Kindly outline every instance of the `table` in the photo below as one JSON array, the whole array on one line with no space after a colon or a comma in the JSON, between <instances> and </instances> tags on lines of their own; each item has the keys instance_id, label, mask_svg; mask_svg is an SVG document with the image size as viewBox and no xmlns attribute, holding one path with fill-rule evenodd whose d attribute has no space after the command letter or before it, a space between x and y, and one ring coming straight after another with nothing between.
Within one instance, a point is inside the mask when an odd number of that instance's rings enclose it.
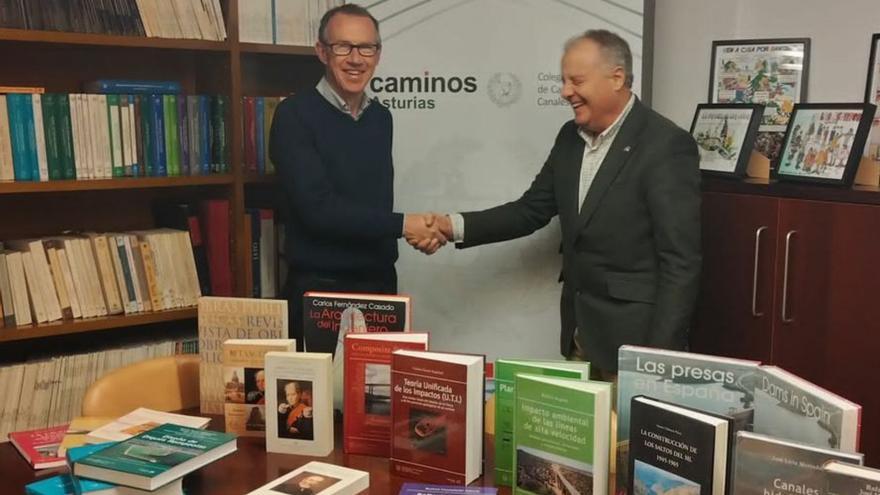
<instances>
[{"instance_id":1,"label":"table","mask_svg":"<svg viewBox=\"0 0 880 495\"><path fill-rule=\"evenodd\" d=\"M319 458L269 453L265 452L265 440L261 438L239 438L237 451L184 477L184 488L187 495L242 495L313 460L351 467L370 473L370 488L366 493L374 495L396 495L405 481L415 481L391 475L388 458L344 454L342 447L342 424L336 423L335 428L335 449L329 457ZM0 495L23 494L25 484L66 472L65 468L34 471L9 442L0 445ZM470 486L493 486L494 437L487 434L483 449L486 457L483 476ZM223 416L205 416L212 418L208 428L223 431ZM510 494L510 488L499 489L499 494ZM198 415L198 411L183 411L184 414Z\"/></svg>"}]
</instances>

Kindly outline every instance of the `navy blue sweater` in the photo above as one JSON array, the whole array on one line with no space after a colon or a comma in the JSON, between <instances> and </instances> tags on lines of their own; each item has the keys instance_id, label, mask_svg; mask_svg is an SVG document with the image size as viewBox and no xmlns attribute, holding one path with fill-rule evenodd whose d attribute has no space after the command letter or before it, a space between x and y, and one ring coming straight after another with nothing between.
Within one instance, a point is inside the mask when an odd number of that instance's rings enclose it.
<instances>
[{"instance_id":1,"label":"navy blue sweater","mask_svg":"<svg viewBox=\"0 0 880 495\"><path fill-rule=\"evenodd\" d=\"M338 271L382 271L392 268L398 256L397 240L401 235L403 215L393 211L392 117L388 109L376 102L371 103L357 121L332 106L315 88L285 99L276 109L270 135L270 156L276 166L282 187L291 210L286 235L286 258L295 270Z\"/></svg>"}]
</instances>

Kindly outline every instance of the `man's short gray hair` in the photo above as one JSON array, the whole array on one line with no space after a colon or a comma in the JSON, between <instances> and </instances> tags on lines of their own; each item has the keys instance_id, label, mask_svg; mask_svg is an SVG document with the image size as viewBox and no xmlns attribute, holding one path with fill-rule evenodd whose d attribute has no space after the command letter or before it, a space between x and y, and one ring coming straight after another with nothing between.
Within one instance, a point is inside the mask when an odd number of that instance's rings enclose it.
<instances>
[{"instance_id":1,"label":"man's short gray hair","mask_svg":"<svg viewBox=\"0 0 880 495\"><path fill-rule=\"evenodd\" d=\"M592 29L570 39L569 39L565 46L565 51L567 51L574 45L582 41L587 40L593 41L600 46L603 56L609 64L615 67L619 66L623 68L625 72L625 86L631 89L634 79L632 64L632 54L628 43L621 37L615 33L602 29Z\"/></svg>"}]
</instances>

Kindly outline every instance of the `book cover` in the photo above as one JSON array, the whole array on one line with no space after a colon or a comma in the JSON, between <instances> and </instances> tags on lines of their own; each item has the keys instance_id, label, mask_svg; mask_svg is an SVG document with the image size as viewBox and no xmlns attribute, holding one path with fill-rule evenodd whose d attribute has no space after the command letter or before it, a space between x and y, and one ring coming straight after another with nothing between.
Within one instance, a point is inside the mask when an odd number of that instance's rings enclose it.
<instances>
[{"instance_id":1,"label":"book cover","mask_svg":"<svg viewBox=\"0 0 880 495\"><path fill-rule=\"evenodd\" d=\"M93 431L114 421L117 418L109 417L75 417L70 423L59 446L58 451L58 456L64 456L68 450L88 444L87 436Z\"/></svg>"},{"instance_id":2,"label":"book cover","mask_svg":"<svg viewBox=\"0 0 880 495\"><path fill-rule=\"evenodd\" d=\"M111 441L119 442L130 438L143 432L148 431L163 424L171 424L193 428L205 428L210 423L210 418L191 416L158 411L145 408L138 408L133 411L89 432L86 437L88 443L101 443Z\"/></svg>"},{"instance_id":3,"label":"book cover","mask_svg":"<svg viewBox=\"0 0 880 495\"><path fill-rule=\"evenodd\" d=\"M513 465L514 469L513 494L538 494L553 493L555 489L564 493L587 493L603 495L608 493L608 481L610 445L611 384L537 375L517 374L515 378L514 429L513 437L514 449Z\"/></svg>"},{"instance_id":4,"label":"book cover","mask_svg":"<svg viewBox=\"0 0 880 495\"><path fill-rule=\"evenodd\" d=\"M332 371L330 353L268 352L265 357L268 396L267 403L266 447L269 452L323 457L332 452L334 445L334 419L332 405Z\"/></svg>"},{"instance_id":5,"label":"book cover","mask_svg":"<svg viewBox=\"0 0 880 495\"><path fill-rule=\"evenodd\" d=\"M75 462L74 467L74 475L146 490L155 490L184 475L236 450L236 440L233 435L175 425L165 424L92 454Z\"/></svg>"},{"instance_id":6,"label":"book cover","mask_svg":"<svg viewBox=\"0 0 880 495\"><path fill-rule=\"evenodd\" d=\"M223 372L225 400L224 411L226 431L241 436L252 436L261 437L265 436L266 395L265 354L272 351L285 352L296 352L296 344L294 339L228 339L223 344Z\"/></svg>"},{"instance_id":7,"label":"book cover","mask_svg":"<svg viewBox=\"0 0 880 495\"><path fill-rule=\"evenodd\" d=\"M524 373L534 375L542 375L583 380L589 380L589 362L558 361L516 360L499 359L495 363L494 373L495 395L495 482L499 485L511 486L513 482L513 446L515 378L518 373Z\"/></svg>"},{"instance_id":8,"label":"book cover","mask_svg":"<svg viewBox=\"0 0 880 495\"><path fill-rule=\"evenodd\" d=\"M494 487L473 486L473 487L450 485L441 485L413 483L407 482L402 485L398 495L497 495L498 489Z\"/></svg>"},{"instance_id":9,"label":"book cover","mask_svg":"<svg viewBox=\"0 0 880 495\"><path fill-rule=\"evenodd\" d=\"M861 414L862 407L775 366L762 366L758 374L759 378L754 395L755 410L754 417L754 432L802 442L820 447L837 449L849 452L858 452Z\"/></svg>"},{"instance_id":10,"label":"book cover","mask_svg":"<svg viewBox=\"0 0 880 495\"><path fill-rule=\"evenodd\" d=\"M732 419L638 395L631 402L630 447L629 470L632 474L628 487L630 494L673 493L683 495L723 495L727 493L730 465L729 455Z\"/></svg>"},{"instance_id":11,"label":"book cover","mask_svg":"<svg viewBox=\"0 0 880 495\"><path fill-rule=\"evenodd\" d=\"M735 470L733 478L732 493L739 495L820 495L824 492L826 479L823 469L825 463L833 460L860 465L863 461L863 454L851 454L829 449L820 448L797 442L788 441L768 436L741 431L737 432L734 464Z\"/></svg>"},{"instance_id":12,"label":"book cover","mask_svg":"<svg viewBox=\"0 0 880 495\"><path fill-rule=\"evenodd\" d=\"M282 476L251 492L247 495L274 495L279 494L302 495L356 495L369 488L369 473L363 471L326 463L312 461L283 476Z\"/></svg>"},{"instance_id":13,"label":"book cover","mask_svg":"<svg viewBox=\"0 0 880 495\"><path fill-rule=\"evenodd\" d=\"M198 303L199 348L200 362L200 409L203 414L222 414L224 409L224 389L222 359L222 343L229 339L282 339L288 337L288 318L287 301L243 298L201 297Z\"/></svg>"},{"instance_id":14,"label":"book cover","mask_svg":"<svg viewBox=\"0 0 880 495\"><path fill-rule=\"evenodd\" d=\"M431 483L467 485L482 474L483 441L484 356L398 350L392 354L391 376L392 422L391 471L395 475Z\"/></svg>"},{"instance_id":15,"label":"book cover","mask_svg":"<svg viewBox=\"0 0 880 495\"><path fill-rule=\"evenodd\" d=\"M824 467L826 477L825 494L830 495L880 495L880 470L836 461L829 461Z\"/></svg>"},{"instance_id":16,"label":"book cover","mask_svg":"<svg viewBox=\"0 0 880 495\"><path fill-rule=\"evenodd\" d=\"M67 430L68 424L55 427L9 433L9 439L12 444L34 469L41 469L62 466L66 463L64 457L58 455L58 448Z\"/></svg>"},{"instance_id":17,"label":"book cover","mask_svg":"<svg viewBox=\"0 0 880 495\"><path fill-rule=\"evenodd\" d=\"M397 332L409 332L411 327L411 302L408 296L323 292L306 292L303 297L304 313L304 348L310 352L326 352L335 353L339 341L348 333Z\"/></svg>"},{"instance_id":18,"label":"book cover","mask_svg":"<svg viewBox=\"0 0 880 495\"><path fill-rule=\"evenodd\" d=\"M344 341L344 369L334 369L334 378L338 381L340 376L344 377L343 386L337 394L334 390L335 407L343 409L343 446L346 454L362 454L389 457L391 447L391 368L392 352L402 349L426 351L428 347L428 333L385 333L380 334L346 334Z\"/></svg>"},{"instance_id":19,"label":"book cover","mask_svg":"<svg viewBox=\"0 0 880 495\"><path fill-rule=\"evenodd\" d=\"M25 488L26 495L153 495L183 495L182 480L179 479L155 491L147 491L126 487L122 487L109 483L77 477L66 473L30 483Z\"/></svg>"},{"instance_id":20,"label":"book cover","mask_svg":"<svg viewBox=\"0 0 880 495\"><path fill-rule=\"evenodd\" d=\"M618 355L619 366L618 383L618 410L616 476L616 494L624 493L628 477L629 426L630 422L629 406L633 397L642 395L714 413L727 415L734 418L735 430L751 431L755 412L754 393L758 375L759 362L626 345L620 348Z\"/></svg>"}]
</instances>

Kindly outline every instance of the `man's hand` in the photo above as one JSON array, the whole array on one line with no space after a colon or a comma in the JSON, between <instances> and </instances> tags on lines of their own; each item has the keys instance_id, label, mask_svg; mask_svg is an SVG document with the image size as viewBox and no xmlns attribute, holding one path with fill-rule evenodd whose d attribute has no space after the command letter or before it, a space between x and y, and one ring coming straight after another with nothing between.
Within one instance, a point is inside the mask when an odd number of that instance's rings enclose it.
<instances>
[{"instance_id":1,"label":"man's hand","mask_svg":"<svg viewBox=\"0 0 880 495\"><path fill-rule=\"evenodd\" d=\"M441 231L442 221L438 221L438 215L431 213L424 214L406 214L404 224L404 237L410 245L422 252L429 255L434 253L447 242L447 236Z\"/></svg>"}]
</instances>

